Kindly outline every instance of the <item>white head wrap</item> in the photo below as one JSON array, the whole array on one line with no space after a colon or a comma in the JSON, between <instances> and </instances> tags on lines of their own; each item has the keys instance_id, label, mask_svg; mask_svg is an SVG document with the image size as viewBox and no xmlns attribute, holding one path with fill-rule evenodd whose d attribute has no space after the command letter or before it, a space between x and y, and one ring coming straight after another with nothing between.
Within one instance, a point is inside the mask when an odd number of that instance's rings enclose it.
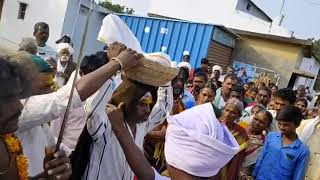
<instances>
[{"instance_id":1,"label":"white head wrap","mask_svg":"<svg viewBox=\"0 0 320 180\"><path fill-rule=\"evenodd\" d=\"M166 161L169 165L195 176L204 177L210 177L216 175L220 169L226 165L239 151L239 146L237 142L226 126L220 123L216 117L212 106L209 102L205 104L200 105L185 111L177 115L168 117L168 128L166 133L165 152Z\"/></svg>"},{"instance_id":2,"label":"white head wrap","mask_svg":"<svg viewBox=\"0 0 320 180\"><path fill-rule=\"evenodd\" d=\"M184 67L186 67L189 71L189 73L192 69L191 64L187 62L180 62L178 65L179 68Z\"/></svg>"},{"instance_id":3,"label":"white head wrap","mask_svg":"<svg viewBox=\"0 0 320 180\"><path fill-rule=\"evenodd\" d=\"M59 43L57 46L57 52L59 53L64 49L68 49L69 54L72 55L74 53L74 49L69 45L71 44L65 43Z\"/></svg>"},{"instance_id":4,"label":"white head wrap","mask_svg":"<svg viewBox=\"0 0 320 180\"><path fill-rule=\"evenodd\" d=\"M217 65L215 65L212 67L212 71L211 78L215 77L214 76L214 71L218 70L220 73L220 75L222 75L223 71L222 67Z\"/></svg>"}]
</instances>

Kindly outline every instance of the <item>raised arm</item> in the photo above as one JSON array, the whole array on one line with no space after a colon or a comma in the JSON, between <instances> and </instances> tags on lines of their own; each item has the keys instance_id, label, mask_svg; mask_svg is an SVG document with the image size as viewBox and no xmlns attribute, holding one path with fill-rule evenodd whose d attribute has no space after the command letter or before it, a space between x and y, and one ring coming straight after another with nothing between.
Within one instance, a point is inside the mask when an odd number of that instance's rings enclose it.
<instances>
[{"instance_id":1,"label":"raised arm","mask_svg":"<svg viewBox=\"0 0 320 180\"><path fill-rule=\"evenodd\" d=\"M122 108L124 104L120 103L119 107L114 106L110 104L107 108L107 112L110 122L112 126L112 129L116 136L123 150L126 157L126 159L130 167L139 180L154 180L155 174L153 169L147 160L142 152L136 145L133 140L133 139L124 123L123 113Z\"/></svg>"},{"instance_id":2,"label":"raised arm","mask_svg":"<svg viewBox=\"0 0 320 180\"><path fill-rule=\"evenodd\" d=\"M109 47L114 49L109 50L111 51L114 50L114 57L111 57L110 62L95 71L92 72L80 78L76 83L76 88L80 97L80 98L83 102L85 100L93 94L109 79L121 68L125 69L129 69L142 63L138 60L143 57L142 55L137 53L137 52L130 49L123 50L126 48L123 44L118 44L114 46Z\"/></svg>"},{"instance_id":3,"label":"raised arm","mask_svg":"<svg viewBox=\"0 0 320 180\"><path fill-rule=\"evenodd\" d=\"M154 106L149 116L147 123L147 132L151 131L153 129L157 126L161 124L169 114L171 112L173 105L173 94L171 85L167 85L169 86L160 86L158 90L158 97L157 102Z\"/></svg>"},{"instance_id":4,"label":"raised arm","mask_svg":"<svg viewBox=\"0 0 320 180\"><path fill-rule=\"evenodd\" d=\"M19 119L19 131L20 131L49 122L62 116L66 109L70 95L71 83L67 83L67 85L63 87L56 92L48 94L42 95L33 96L29 98L23 103L24 107L22 114ZM76 89L74 92L72 102L72 108L74 108L82 106L82 101L86 100L90 96L96 92L106 81L122 67L124 69L133 67L142 64L139 60L142 56L141 54L138 54L134 51L130 49L125 49L127 50L121 52L116 58L107 64L97 70L82 77L76 82Z\"/></svg>"}]
</instances>

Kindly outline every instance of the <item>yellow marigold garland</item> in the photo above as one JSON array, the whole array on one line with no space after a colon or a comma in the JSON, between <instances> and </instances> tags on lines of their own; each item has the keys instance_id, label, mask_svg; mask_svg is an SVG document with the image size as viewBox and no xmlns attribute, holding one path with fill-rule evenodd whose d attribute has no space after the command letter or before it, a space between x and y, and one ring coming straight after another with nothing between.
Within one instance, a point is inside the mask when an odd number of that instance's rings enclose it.
<instances>
[{"instance_id":1,"label":"yellow marigold garland","mask_svg":"<svg viewBox=\"0 0 320 180\"><path fill-rule=\"evenodd\" d=\"M18 170L19 176L19 180L28 180L28 161L27 157L23 155L22 145L21 144L18 138L16 137L11 133L10 134L2 135L0 136L4 141L9 152L11 157L15 157L16 161L16 165Z\"/></svg>"}]
</instances>

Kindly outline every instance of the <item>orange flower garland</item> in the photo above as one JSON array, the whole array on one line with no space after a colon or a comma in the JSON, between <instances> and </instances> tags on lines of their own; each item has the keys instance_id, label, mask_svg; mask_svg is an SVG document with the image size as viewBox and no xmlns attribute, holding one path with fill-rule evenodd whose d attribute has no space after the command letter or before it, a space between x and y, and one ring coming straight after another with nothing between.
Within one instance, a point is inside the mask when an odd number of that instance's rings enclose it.
<instances>
[{"instance_id":1,"label":"orange flower garland","mask_svg":"<svg viewBox=\"0 0 320 180\"><path fill-rule=\"evenodd\" d=\"M16 165L18 170L19 176L19 180L28 180L28 161L27 157L23 155L22 147L20 142L18 138L16 137L11 133L10 134L2 135L0 136L4 141L9 152L11 157L14 157L16 160Z\"/></svg>"}]
</instances>

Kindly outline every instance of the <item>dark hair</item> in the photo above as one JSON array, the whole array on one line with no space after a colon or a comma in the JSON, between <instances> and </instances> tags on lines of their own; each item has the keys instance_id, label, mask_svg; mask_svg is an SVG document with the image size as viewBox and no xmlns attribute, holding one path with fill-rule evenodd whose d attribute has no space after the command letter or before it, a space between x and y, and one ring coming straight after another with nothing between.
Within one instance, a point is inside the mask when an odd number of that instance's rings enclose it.
<instances>
[{"instance_id":1,"label":"dark hair","mask_svg":"<svg viewBox=\"0 0 320 180\"><path fill-rule=\"evenodd\" d=\"M303 118L303 116L300 110L296 107L292 105L288 105L277 113L276 118L279 121L293 122L296 126L299 126Z\"/></svg>"},{"instance_id":2,"label":"dark hair","mask_svg":"<svg viewBox=\"0 0 320 180\"><path fill-rule=\"evenodd\" d=\"M301 98L297 98L295 102L295 103L299 102L303 102L307 108L308 104L308 101L304 98L300 97Z\"/></svg>"},{"instance_id":3,"label":"dark hair","mask_svg":"<svg viewBox=\"0 0 320 180\"><path fill-rule=\"evenodd\" d=\"M2 88L0 88L0 99L2 103L4 99L5 100L9 99L12 97L20 97L20 95L22 91L21 83L21 79L18 66L13 63L14 62L9 62L8 60L1 57L0 58L0 67L1 71L0 76L0 83L1 81Z\"/></svg>"},{"instance_id":4,"label":"dark hair","mask_svg":"<svg viewBox=\"0 0 320 180\"><path fill-rule=\"evenodd\" d=\"M234 80L238 82L238 80L236 76L234 75L226 75L224 79L225 82L228 78L229 79Z\"/></svg>"},{"instance_id":5,"label":"dark hair","mask_svg":"<svg viewBox=\"0 0 320 180\"><path fill-rule=\"evenodd\" d=\"M184 67L181 67L180 70L182 74L181 74L186 81L188 80L189 76L189 72L188 68Z\"/></svg>"},{"instance_id":6,"label":"dark hair","mask_svg":"<svg viewBox=\"0 0 320 180\"><path fill-rule=\"evenodd\" d=\"M248 86L253 87L255 85L254 82L248 82L248 84L247 82Z\"/></svg>"},{"instance_id":7,"label":"dark hair","mask_svg":"<svg viewBox=\"0 0 320 180\"><path fill-rule=\"evenodd\" d=\"M296 96L293 90L288 88L285 88L278 90L275 95L275 97L278 97L287 101L291 104L294 104L296 100Z\"/></svg>"},{"instance_id":8,"label":"dark hair","mask_svg":"<svg viewBox=\"0 0 320 180\"><path fill-rule=\"evenodd\" d=\"M228 66L227 69L230 68L234 69L232 70L236 69L232 66Z\"/></svg>"},{"instance_id":9,"label":"dark hair","mask_svg":"<svg viewBox=\"0 0 320 180\"><path fill-rule=\"evenodd\" d=\"M207 82L207 77L206 73L202 72L198 72L193 76L195 77L193 78L198 77L202 79L206 82Z\"/></svg>"},{"instance_id":10,"label":"dark hair","mask_svg":"<svg viewBox=\"0 0 320 180\"><path fill-rule=\"evenodd\" d=\"M231 91L234 91L240 93L242 96L243 98L245 94L245 91L243 87L238 85L234 87Z\"/></svg>"},{"instance_id":11,"label":"dark hair","mask_svg":"<svg viewBox=\"0 0 320 180\"><path fill-rule=\"evenodd\" d=\"M81 63L80 67L80 71L85 74L87 74L94 71L99 68L103 66L105 63L105 59L102 58L96 55L91 55L87 56L84 56Z\"/></svg>"},{"instance_id":12,"label":"dark hair","mask_svg":"<svg viewBox=\"0 0 320 180\"><path fill-rule=\"evenodd\" d=\"M207 58L202 58L201 60L201 64L208 64L209 62Z\"/></svg>"},{"instance_id":13,"label":"dark hair","mask_svg":"<svg viewBox=\"0 0 320 180\"><path fill-rule=\"evenodd\" d=\"M272 94L270 89L266 87L262 87L257 91L266 91L268 94L270 98L271 95Z\"/></svg>"},{"instance_id":14,"label":"dark hair","mask_svg":"<svg viewBox=\"0 0 320 180\"><path fill-rule=\"evenodd\" d=\"M183 79L182 80L182 82L185 84L187 80L185 72L185 69L184 68L180 68L179 71L178 75L171 81L172 83L173 84L177 82L177 80Z\"/></svg>"},{"instance_id":15,"label":"dark hair","mask_svg":"<svg viewBox=\"0 0 320 180\"><path fill-rule=\"evenodd\" d=\"M263 109L259 109L261 110L257 112L260 113L262 113L267 117L268 121L268 127L269 127L273 120L273 116L272 115L269 111L264 108L261 108ZM260 107L262 107L261 105Z\"/></svg>"},{"instance_id":16,"label":"dark hair","mask_svg":"<svg viewBox=\"0 0 320 180\"><path fill-rule=\"evenodd\" d=\"M99 51L94 55L99 56L97 57L105 61L105 63L107 63L111 60L108 59L107 52L103 51Z\"/></svg>"},{"instance_id":17,"label":"dark hair","mask_svg":"<svg viewBox=\"0 0 320 180\"><path fill-rule=\"evenodd\" d=\"M47 28L49 28L49 25L47 23L43 22L39 22L35 24L34 27L34 32L37 32L40 27Z\"/></svg>"}]
</instances>

